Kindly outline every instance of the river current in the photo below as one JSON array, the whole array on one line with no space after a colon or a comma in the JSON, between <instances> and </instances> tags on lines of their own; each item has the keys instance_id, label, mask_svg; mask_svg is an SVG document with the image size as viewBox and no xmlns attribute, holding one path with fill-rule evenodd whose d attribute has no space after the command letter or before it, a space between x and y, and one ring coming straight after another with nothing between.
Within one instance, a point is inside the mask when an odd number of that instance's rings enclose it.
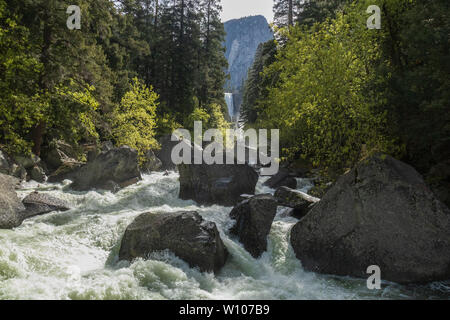
<instances>
[{"instance_id":1,"label":"river current","mask_svg":"<svg viewBox=\"0 0 450 320\"><path fill-rule=\"evenodd\" d=\"M384 282L381 290L368 290L366 280L322 275L304 271L300 261L296 259L288 239L290 229L297 220L286 215L283 209L279 208L268 239L268 250L260 259L254 259L228 231L234 222L227 216L232 208L217 206L198 206L195 202L178 199L179 186L177 173L164 176L161 172L144 176L142 181L115 194L108 192L74 192L67 188L67 184L38 184L34 182L25 183L18 193L21 198L35 190L66 200L73 207L70 211L52 213L24 221L23 225L13 230L0 230L0 299L320 299L450 299L450 283L441 282L420 286L404 286ZM218 275L202 273L192 268L169 252L161 252L152 255L149 260L137 260L132 263L117 260L122 236L127 226L138 215L145 212L172 212L181 210L198 211L205 219L215 222L230 253L228 262ZM275 192L262 186L262 178L257 184L257 193ZM299 188L305 191L310 185L309 181L299 179Z\"/></svg>"}]
</instances>

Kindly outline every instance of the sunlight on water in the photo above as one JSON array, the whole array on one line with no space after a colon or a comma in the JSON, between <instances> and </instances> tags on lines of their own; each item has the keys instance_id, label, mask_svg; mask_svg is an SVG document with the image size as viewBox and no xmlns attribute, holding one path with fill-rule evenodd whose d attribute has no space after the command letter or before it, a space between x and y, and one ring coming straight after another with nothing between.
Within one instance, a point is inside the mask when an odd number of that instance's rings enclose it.
<instances>
[{"instance_id":1,"label":"sunlight on water","mask_svg":"<svg viewBox=\"0 0 450 320\"><path fill-rule=\"evenodd\" d=\"M297 220L284 214L280 207L269 237L268 251L259 259L252 258L238 241L227 232L234 222L227 217L231 209L219 206L198 207L193 201L178 200L178 174L172 173L168 176L158 173L144 176L143 181L115 194L108 192L76 192L69 190L65 184L45 184L27 183L19 193L20 198L36 189L67 201L73 208L65 213L53 213L28 220L16 230L0 230L0 299L365 299L450 298L450 288L448 284L436 283L425 286L401 286L393 284L385 284L382 291L371 291L366 288L365 280L325 276L304 271L289 244L288 237L290 229ZM117 260L121 238L128 224L139 214L150 211L176 211L180 210L197 210L204 218L215 222L230 253L229 261L218 275L202 273L192 268L169 252L154 253L148 261L137 260L132 263ZM257 185L257 193L272 193L275 191L261 185L268 178L262 178ZM299 190L306 191L313 185L307 180L300 179Z\"/></svg>"}]
</instances>

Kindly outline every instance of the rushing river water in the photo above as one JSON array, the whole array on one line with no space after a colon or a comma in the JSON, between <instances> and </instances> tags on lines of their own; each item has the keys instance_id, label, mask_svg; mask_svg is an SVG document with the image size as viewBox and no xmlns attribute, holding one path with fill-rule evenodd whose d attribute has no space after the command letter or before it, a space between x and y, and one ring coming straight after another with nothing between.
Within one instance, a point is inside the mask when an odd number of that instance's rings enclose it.
<instances>
[{"instance_id":1,"label":"rushing river water","mask_svg":"<svg viewBox=\"0 0 450 320\"><path fill-rule=\"evenodd\" d=\"M269 239L268 251L259 259L252 258L235 238L231 237L227 230L234 223L227 217L231 209L219 206L200 207L193 202L178 199L178 175L172 172L169 177L159 173L145 176L142 182L116 193L91 191L82 193L70 191L63 184L45 184L27 183L18 195L23 197L34 189L66 200L73 207L70 211L45 215L25 221L23 225L13 230L0 230L0 299L369 299L450 298L450 283L435 283L423 286L406 286L384 283L382 290L372 291L367 289L365 280L320 275L304 271L296 258L288 241L289 230L297 220L284 214L280 209L272 227ZM139 214L150 211L176 211L180 210L196 210L206 219L215 222L230 253L229 261L218 275L201 273L168 252L154 254L149 261L139 260L132 263L118 261L118 254L121 238L128 224ZM274 191L263 187L260 180L257 187L258 194ZM308 189L308 181L300 180L300 189Z\"/></svg>"}]
</instances>

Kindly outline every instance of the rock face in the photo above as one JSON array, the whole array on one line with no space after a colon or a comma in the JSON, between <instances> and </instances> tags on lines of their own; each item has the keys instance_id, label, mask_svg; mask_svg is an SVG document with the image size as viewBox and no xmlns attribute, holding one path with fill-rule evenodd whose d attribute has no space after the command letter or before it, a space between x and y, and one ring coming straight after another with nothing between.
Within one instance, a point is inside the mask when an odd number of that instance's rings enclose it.
<instances>
[{"instance_id":1,"label":"rock face","mask_svg":"<svg viewBox=\"0 0 450 320\"><path fill-rule=\"evenodd\" d=\"M272 223L276 214L277 208L276 200L269 194L255 196L238 204L230 213L230 217L237 221L230 231L239 237L240 242L243 243L244 247L253 257L258 258L267 248L267 237L270 231Z\"/></svg>"},{"instance_id":2,"label":"rock face","mask_svg":"<svg viewBox=\"0 0 450 320\"><path fill-rule=\"evenodd\" d=\"M367 277L366 270L370 265L378 265L381 269L382 279L401 283L420 283L450 278L450 210L436 198L428 188L419 174L411 167L388 156L375 155L357 165L353 170L341 177L309 214L297 223L291 231L291 243L297 256L307 270L323 273L361 277Z\"/></svg>"},{"instance_id":3,"label":"rock face","mask_svg":"<svg viewBox=\"0 0 450 320\"><path fill-rule=\"evenodd\" d=\"M267 41L273 39L273 35L268 23L264 16L259 15L232 20L225 22L224 26L226 34L225 44L226 50L225 55L229 65L228 74L230 74L230 79L226 85L231 88L236 88L240 87L247 77L247 72L253 62L256 50L259 44Z\"/></svg>"},{"instance_id":4,"label":"rock face","mask_svg":"<svg viewBox=\"0 0 450 320\"><path fill-rule=\"evenodd\" d=\"M22 213L25 209L25 208L18 198L15 190L18 180L10 176L5 175L0 173L0 229L11 229L19 226L23 221L22 217Z\"/></svg>"},{"instance_id":5,"label":"rock face","mask_svg":"<svg viewBox=\"0 0 450 320\"><path fill-rule=\"evenodd\" d=\"M445 203L450 208L450 160L447 160L440 163L431 168L431 169L427 176L427 180L432 190L438 198L440 200Z\"/></svg>"},{"instance_id":6,"label":"rock face","mask_svg":"<svg viewBox=\"0 0 450 320\"><path fill-rule=\"evenodd\" d=\"M176 165L172 162L171 156L173 147L177 145L180 141L171 141L171 135L165 135L159 139L159 142L161 146L161 149L155 152L156 157L161 161L162 165L159 169L163 171L166 170L174 170L176 169Z\"/></svg>"},{"instance_id":7,"label":"rock face","mask_svg":"<svg viewBox=\"0 0 450 320\"><path fill-rule=\"evenodd\" d=\"M141 170L145 172L150 172L159 171L162 167L163 165L160 159L156 157L155 153L151 150L148 150L145 154L146 162L141 166Z\"/></svg>"},{"instance_id":8,"label":"rock face","mask_svg":"<svg viewBox=\"0 0 450 320\"><path fill-rule=\"evenodd\" d=\"M72 159L66 159L60 167L49 175L47 181L51 183L60 182L67 179L72 180L75 172L82 167L85 163L76 161Z\"/></svg>"},{"instance_id":9,"label":"rock face","mask_svg":"<svg viewBox=\"0 0 450 320\"><path fill-rule=\"evenodd\" d=\"M21 180L25 180L27 175L27 173L24 167L16 163L15 162L7 153L1 150L0 151L0 173L7 175L9 175L17 178Z\"/></svg>"},{"instance_id":10,"label":"rock face","mask_svg":"<svg viewBox=\"0 0 450 320\"><path fill-rule=\"evenodd\" d=\"M280 168L279 172L264 183L264 185L274 189L284 186L293 189L297 188L297 182L295 178L291 176L289 170L288 170L284 168Z\"/></svg>"},{"instance_id":11,"label":"rock face","mask_svg":"<svg viewBox=\"0 0 450 320\"><path fill-rule=\"evenodd\" d=\"M201 204L217 204L227 206L232 206L238 203L242 194L254 194L258 176L254 169L247 165L216 165L218 164L208 165L204 164L198 165L183 165L178 166L180 177L180 198L186 200L193 200Z\"/></svg>"},{"instance_id":12,"label":"rock face","mask_svg":"<svg viewBox=\"0 0 450 320\"><path fill-rule=\"evenodd\" d=\"M221 239L215 223L206 221L196 212L179 212L175 213L146 213L139 216L133 222L126 230L121 244L121 248L119 254L119 259L131 261L137 257L147 258L149 254L156 251L169 250L177 256L185 261L192 267L197 267L203 272L218 272L225 263L228 255L228 253Z\"/></svg>"},{"instance_id":13,"label":"rock face","mask_svg":"<svg viewBox=\"0 0 450 320\"><path fill-rule=\"evenodd\" d=\"M279 205L295 209L294 210L293 215L298 218L304 217L312 208L316 204L321 200L311 196L307 194L300 191L291 189L287 187L281 187L276 190L275 195L276 200L278 201Z\"/></svg>"},{"instance_id":14,"label":"rock face","mask_svg":"<svg viewBox=\"0 0 450 320\"><path fill-rule=\"evenodd\" d=\"M66 202L48 195L37 193L39 192L33 192L24 198L22 202L27 210L23 214L23 219L31 218L32 217L55 211L66 211L70 209L69 206Z\"/></svg>"},{"instance_id":15,"label":"rock face","mask_svg":"<svg viewBox=\"0 0 450 320\"><path fill-rule=\"evenodd\" d=\"M57 169L67 162L74 162L76 157L76 153L70 145L65 142L60 140L56 140L51 142L49 147L43 150L43 159L47 165L49 169L53 171Z\"/></svg>"},{"instance_id":16,"label":"rock face","mask_svg":"<svg viewBox=\"0 0 450 320\"><path fill-rule=\"evenodd\" d=\"M123 188L131 184L135 183L141 179L138 163L138 155L137 151L126 146L115 148L105 152L103 152L92 161L79 168L71 176L73 180L71 187L75 190L85 191L95 188L110 190L113 185L115 190L117 186Z\"/></svg>"},{"instance_id":17,"label":"rock face","mask_svg":"<svg viewBox=\"0 0 450 320\"><path fill-rule=\"evenodd\" d=\"M29 171L29 176L31 180L42 183L46 181L47 179L47 177L44 170L41 166L35 165Z\"/></svg>"}]
</instances>

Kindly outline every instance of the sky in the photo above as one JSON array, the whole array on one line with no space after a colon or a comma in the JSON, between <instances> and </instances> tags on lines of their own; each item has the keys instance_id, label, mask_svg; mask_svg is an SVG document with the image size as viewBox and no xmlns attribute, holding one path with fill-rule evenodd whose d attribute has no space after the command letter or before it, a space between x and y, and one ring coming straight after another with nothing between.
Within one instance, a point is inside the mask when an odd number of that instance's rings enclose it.
<instances>
[{"instance_id":1,"label":"sky","mask_svg":"<svg viewBox=\"0 0 450 320\"><path fill-rule=\"evenodd\" d=\"M252 15L264 15L270 24L273 20L273 13L272 9L273 5L273 0L222 0L223 11L221 15L223 23L230 20Z\"/></svg>"}]
</instances>

